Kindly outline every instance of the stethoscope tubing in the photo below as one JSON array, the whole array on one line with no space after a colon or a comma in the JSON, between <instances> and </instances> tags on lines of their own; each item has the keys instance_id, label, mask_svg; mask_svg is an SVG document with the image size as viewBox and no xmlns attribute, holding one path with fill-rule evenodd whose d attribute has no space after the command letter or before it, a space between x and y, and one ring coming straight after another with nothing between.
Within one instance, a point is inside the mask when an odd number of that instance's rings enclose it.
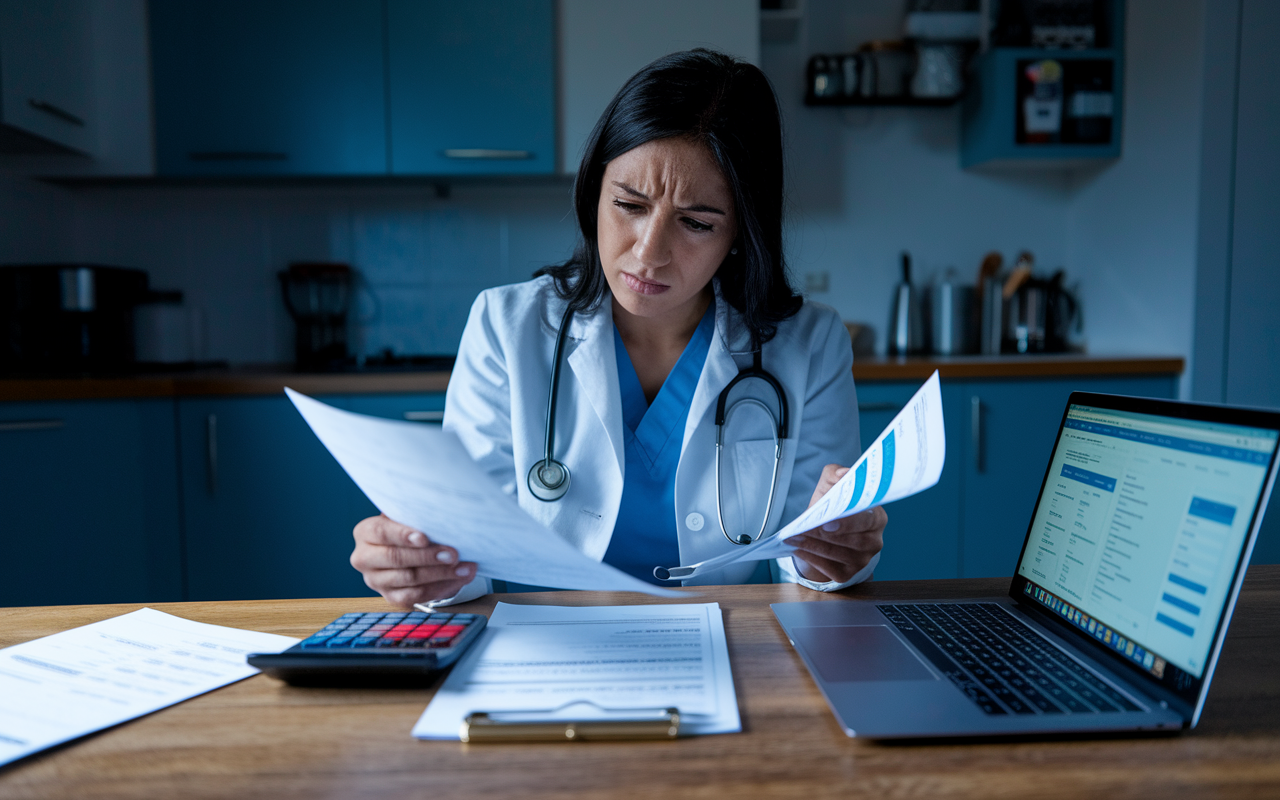
<instances>
[{"instance_id":1,"label":"stethoscope tubing","mask_svg":"<svg viewBox=\"0 0 1280 800\"><path fill-rule=\"evenodd\" d=\"M763 537L771 516L782 456L782 444L788 433L788 406L785 393L779 381L762 366L761 347L755 346L752 366L741 370L718 395L716 411L715 491L718 523L722 533L728 541L736 545L749 545ZM761 407L773 422L775 453L769 494L764 517L760 529L753 538L744 533L735 538L729 534L724 522L721 496L722 456L725 429L732 412L744 403ZM565 310L557 335L554 351L548 402L543 459L534 463L527 476L527 484L534 497L545 502L554 502L565 495L571 480L571 474L566 465L556 460L553 454L556 412L563 351L574 309L571 304ZM779 414L776 418L767 404L756 398L742 398L730 405L728 401L732 391L741 381L757 377L769 384L777 397Z\"/></svg>"}]
</instances>

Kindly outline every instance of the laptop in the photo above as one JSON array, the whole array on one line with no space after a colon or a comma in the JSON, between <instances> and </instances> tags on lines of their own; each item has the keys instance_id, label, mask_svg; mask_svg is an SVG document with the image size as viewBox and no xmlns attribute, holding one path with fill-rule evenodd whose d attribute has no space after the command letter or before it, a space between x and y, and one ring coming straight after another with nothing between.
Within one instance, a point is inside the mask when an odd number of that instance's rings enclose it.
<instances>
[{"instance_id":1,"label":"laptop","mask_svg":"<svg viewBox=\"0 0 1280 800\"><path fill-rule=\"evenodd\" d=\"M893 738L1186 729L1197 725L1275 478L1280 413L1079 392L1070 395L1007 596L977 600L773 603L773 611L849 737Z\"/></svg>"}]
</instances>

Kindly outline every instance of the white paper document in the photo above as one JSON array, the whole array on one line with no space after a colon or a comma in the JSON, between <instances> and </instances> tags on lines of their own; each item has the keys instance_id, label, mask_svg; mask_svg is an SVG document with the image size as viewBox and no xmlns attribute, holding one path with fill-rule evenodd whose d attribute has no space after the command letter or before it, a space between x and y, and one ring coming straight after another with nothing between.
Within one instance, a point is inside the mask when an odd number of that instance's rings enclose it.
<instances>
[{"instance_id":1,"label":"white paper document","mask_svg":"<svg viewBox=\"0 0 1280 800\"><path fill-rule=\"evenodd\" d=\"M686 578L720 569L729 564L741 561L771 559L790 555L794 549L785 541L790 537L818 527L828 522L913 495L935 485L941 475L945 458L945 437L939 376L936 370L851 468L820 500L772 536L698 564L670 569L671 578Z\"/></svg>"},{"instance_id":2,"label":"white paper document","mask_svg":"<svg viewBox=\"0 0 1280 800\"><path fill-rule=\"evenodd\" d=\"M660 596L688 596L641 581L606 564L591 559L520 508L515 498L502 491L474 462L455 435L431 425L367 416L337 409L286 388L286 392L315 434L374 505L389 518L423 531L433 540L457 548L463 559L477 563L479 575L531 585L584 590L638 591Z\"/></svg>"},{"instance_id":3,"label":"white paper document","mask_svg":"<svg viewBox=\"0 0 1280 800\"><path fill-rule=\"evenodd\" d=\"M721 611L716 603L595 607L563 607L498 603L482 637L454 668L413 729L414 736L426 739L458 739L463 718L474 712L520 712L523 719L612 719L638 717L655 710L676 707L680 712L682 734L734 733L741 730Z\"/></svg>"},{"instance_id":4,"label":"white paper document","mask_svg":"<svg viewBox=\"0 0 1280 800\"><path fill-rule=\"evenodd\" d=\"M279 652L297 643L298 639L195 622L147 608L0 650L0 764L126 721L256 674L258 670L245 663L248 652Z\"/></svg>"}]
</instances>

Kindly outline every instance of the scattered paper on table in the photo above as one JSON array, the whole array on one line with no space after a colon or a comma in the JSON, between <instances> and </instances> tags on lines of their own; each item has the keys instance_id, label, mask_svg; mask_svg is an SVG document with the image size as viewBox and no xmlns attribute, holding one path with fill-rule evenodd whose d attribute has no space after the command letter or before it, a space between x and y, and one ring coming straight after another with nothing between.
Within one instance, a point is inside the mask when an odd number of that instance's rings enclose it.
<instances>
[{"instance_id":1,"label":"scattered paper on table","mask_svg":"<svg viewBox=\"0 0 1280 800\"><path fill-rule=\"evenodd\" d=\"M279 652L297 643L298 639L190 621L147 608L0 650L0 765L44 749L126 721L256 674L258 670L245 663L248 652Z\"/></svg>"},{"instance_id":2,"label":"scattered paper on table","mask_svg":"<svg viewBox=\"0 0 1280 800\"><path fill-rule=\"evenodd\" d=\"M453 669L413 729L413 736L426 739L458 739L462 720L472 712L526 712L528 719L610 719L668 707L679 708L682 733L701 734L736 732L741 730L721 611L717 603L596 607L564 607L497 603L483 636Z\"/></svg>"},{"instance_id":3,"label":"scattered paper on table","mask_svg":"<svg viewBox=\"0 0 1280 800\"><path fill-rule=\"evenodd\" d=\"M688 596L641 581L607 564L592 560L546 526L529 516L513 497L500 490L474 462L455 435L431 425L367 416L334 408L287 388L286 392L318 438L369 499L385 516L425 532L433 540L456 548L463 559L477 563L479 576L538 586L588 590L636 591L661 596Z\"/></svg>"},{"instance_id":4,"label":"scattered paper on table","mask_svg":"<svg viewBox=\"0 0 1280 800\"><path fill-rule=\"evenodd\" d=\"M820 526L828 522L913 495L935 485L941 475L945 458L945 434L938 372L935 371L851 468L820 500L772 536L695 565L697 574L704 574L739 561L772 559L790 555L794 549L785 542L788 538ZM689 577L672 570L674 576Z\"/></svg>"}]
</instances>

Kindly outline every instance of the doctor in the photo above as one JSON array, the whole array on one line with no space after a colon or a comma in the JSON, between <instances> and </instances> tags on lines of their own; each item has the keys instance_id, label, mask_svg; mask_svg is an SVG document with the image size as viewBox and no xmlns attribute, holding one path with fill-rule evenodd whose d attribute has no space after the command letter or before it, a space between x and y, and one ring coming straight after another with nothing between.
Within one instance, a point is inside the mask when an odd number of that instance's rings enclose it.
<instances>
[{"instance_id":1,"label":"doctor","mask_svg":"<svg viewBox=\"0 0 1280 800\"><path fill-rule=\"evenodd\" d=\"M533 281L481 292L471 311L447 393L444 427L456 433L475 460L530 513L588 555L656 584L653 568L700 562L776 530L822 496L861 454L849 337L835 311L798 297L787 283L782 252L783 155L777 98L758 68L711 51L695 50L660 58L630 79L607 108L588 141L573 195L581 237L570 261L540 270ZM351 562L392 605L466 601L493 588L457 550L383 516L358 523ZM878 507L795 537L795 556L764 564L737 564L686 583L735 583L765 579L791 581L829 592L869 578L878 560L887 514ZM717 407L723 398L727 409L719 464L717 460Z\"/></svg>"}]
</instances>

